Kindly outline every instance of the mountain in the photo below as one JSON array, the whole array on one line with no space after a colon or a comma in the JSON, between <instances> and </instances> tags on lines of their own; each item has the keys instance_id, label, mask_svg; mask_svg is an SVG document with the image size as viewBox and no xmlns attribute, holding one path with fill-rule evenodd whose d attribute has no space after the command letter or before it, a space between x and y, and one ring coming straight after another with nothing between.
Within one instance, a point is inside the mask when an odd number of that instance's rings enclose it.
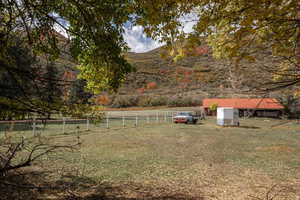
<instances>
[{"instance_id":1,"label":"mountain","mask_svg":"<svg viewBox=\"0 0 300 200\"><path fill-rule=\"evenodd\" d=\"M119 95L132 95L136 94L147 95L196 95L220 97L233 96L246 96L242 91L255 87L260 87L261 81L271 79L270 74L262 70L262 66L269 65L273 62L271 53L266 51L255 54L256 62L243 60L238 67L226 60L219 60L214 58L209 47L205 45L195 48L193 53L176 62L170 57L162 59L161 54L166 54L164 48L155 49L146 53L128 53L126 56L127 60L136 68L136 72L130 73L125 82L119 91Z\"/></svg>"},{"instance_id":2,"label":"mountain","mask_svg":"<svg viewBox=\"0 0 300 200\"><path fill-rule=\"evenodd\" d=\"M203 45L186 52L186 56L176 62L163 47L155 49L145 53L134 53L130 52L124 55L130 64L135 68L134 72L128 74L124 82L116 94L110 95L106 97L100 96L100 100L102 97L108 105L115 107L142 106L153 106L171 104L175 106L190 104L199 104L199 100L208 97L258 97L253 93L243 92L256 87L262 87L262 83L272 78L267 70L265 70L265 66L271 66L276 62L269 51L265 50L255 53L255 62L251 59L241 61L236 65L227 60L214 58L210 46ZM63 53L56 63L60 66L60 69L69 70L73 71L75 63L68 53ZM68 52L68 46L65 51ZM174 102L170 102L173 98Z\"/></svg>"}]
</instances>

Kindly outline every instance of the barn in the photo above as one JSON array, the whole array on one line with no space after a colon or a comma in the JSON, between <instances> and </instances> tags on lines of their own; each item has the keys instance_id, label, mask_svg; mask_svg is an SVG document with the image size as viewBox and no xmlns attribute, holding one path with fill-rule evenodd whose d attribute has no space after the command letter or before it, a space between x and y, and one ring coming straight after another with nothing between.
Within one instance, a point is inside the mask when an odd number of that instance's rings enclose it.
<instances>
[{"instance_id":1,"label":"barn","mask_svg":"<svg viewBox=\"0 0 300 200\"><path fill-rule=\"evenodd\" d=\"M217 107L230 107L235 108L239 110L239 115L240 117L245 116L268 117L278 117L282 115L284 107L275 99L273 98L225 98L213 98L209 99L204 99L203 102L203 107L207 115L214 115Z\"/></svg>"}]
</instances>

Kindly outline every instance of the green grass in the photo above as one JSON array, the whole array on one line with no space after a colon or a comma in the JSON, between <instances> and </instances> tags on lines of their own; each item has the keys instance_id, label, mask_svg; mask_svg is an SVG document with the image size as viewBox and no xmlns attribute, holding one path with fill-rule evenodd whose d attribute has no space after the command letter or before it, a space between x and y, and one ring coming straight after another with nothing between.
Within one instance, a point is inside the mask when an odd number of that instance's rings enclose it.
<instances>
[{"instance_id":1,"label":"green grass","mask_svg":"<svg viewBox=\"0 0 300 200\"><path fill-rule=\"evenodd\" d=\"M295 177L300 178L298 174L294 174L294 170L299 170L300 162L300 125L296 124L286 125L275 128L269 128L274 124L279 123L279 121L248 120L242 120L242 128L224 128L216 126L213 119L209 119L198 125L170 124L152 125L135 128L125 128L106 130L102 132L93 132L87 135L82 136L83 143L80 152L80 156L76 154L69 154L68 161L74 158L84 157L84 163L90 172L84 175L100 180L112 182L119 181L141 181L157 179L180 178L184 178L185 174L200 170L199 165L206 165L214 167L218 170L234 169L238 170L251 169L267 175L274 179Z\"/></svg>"},{"instance_id":2,"label":"green grass","mask_svg":"<svg viewBox=\"0 0 300 200\"><path fill-rule=\"evenodd\" d=\"M76 152L61 152L49 158L51 164L49 168L55 170L68 168L79 177L84 177L96 183L109 183L113 184L128 183L138 183L142 185L161 186L170 186L174 189L182 190L189 189L193 194L199 190L215 194L221 191L229 191L226 197L238 197L244 199L242 194L255 194L258 186L270 187L275 184L282 184L299 183L300 177L300 124L292 122L271 128L283 121L268 119L241 119L241 127L220 127L215 125L215 118L210 118L196 125L174 124L170 123L154 124L145 124L139 127L113 128L109 129L101 128L96 128L89 132L81 134L80 138L82 142L80 150ZM53 141L69 141L73 134L65 136L52 136Z\"/></svg>"}]
</instances>

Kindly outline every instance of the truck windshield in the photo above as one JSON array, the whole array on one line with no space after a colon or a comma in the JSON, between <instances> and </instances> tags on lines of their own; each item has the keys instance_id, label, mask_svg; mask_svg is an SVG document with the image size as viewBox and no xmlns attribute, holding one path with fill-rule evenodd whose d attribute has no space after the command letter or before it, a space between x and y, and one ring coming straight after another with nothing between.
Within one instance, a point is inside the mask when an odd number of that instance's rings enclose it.
<instances>
[{"instance_id":1,"label":"truck windshield","mask_svg":"<svg viewBox=\"0 0 300 200\"><path fill-rule=\"evenodd\" d=\"M178 113L178 115L185 116L191 116L193 114L185 112L180 112L182 113Z\"/></svg>"}]
</instances>

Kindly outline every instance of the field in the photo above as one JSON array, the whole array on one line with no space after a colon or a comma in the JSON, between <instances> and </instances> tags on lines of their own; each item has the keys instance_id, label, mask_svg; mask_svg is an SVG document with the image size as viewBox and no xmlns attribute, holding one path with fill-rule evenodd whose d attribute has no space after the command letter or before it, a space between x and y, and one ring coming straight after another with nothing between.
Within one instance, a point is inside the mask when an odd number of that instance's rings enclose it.
<instances>
[{"instance_id":1,"label":"field","mask_svg":"<svg viewBox=\"0 0 300 200\"><path fill-rule=\"evenodd\" d=\"M35 169L43 174L44 184L53 185L52 191L35 192L29 199L39 198L44 199L126 199L130 200L141 199L260 199L268 200L285 199L300 199L300 125L294 121L288 122L272 119L241 119L241 127L219 127L215 125L215 118L209 118L195 125L173 124L169 122L153 124L146 124L136 127L101 128L79 133L81 144L77 151L62 151L48 156ZM59 134L50 134L51 142L68 143L76 141L79 137L72 134L63 135Z\"/></svg>"}]
</instances>

